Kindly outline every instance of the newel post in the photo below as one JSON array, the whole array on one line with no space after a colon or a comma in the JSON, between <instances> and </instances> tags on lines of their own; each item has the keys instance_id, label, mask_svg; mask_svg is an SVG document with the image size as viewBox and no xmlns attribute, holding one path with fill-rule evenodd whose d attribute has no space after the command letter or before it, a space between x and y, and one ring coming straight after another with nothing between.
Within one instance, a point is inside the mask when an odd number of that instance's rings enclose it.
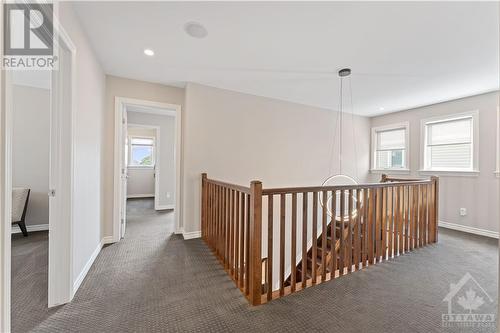
<instances>
[{"instance_id":1,"label":"newel post","mask_svg":"<svg viewBox=\"0 0 500 333\"><path fill-rule=\"evenodd\" d=\"M201 223L202 239L206 239L207 237L207 201L208 197L207 184L207 175L206 173L202 173L202 179L201 200Z\"/></svg>"},{"instance_id":2,"label":"newel post","mask_svg":"<svg viewBox=\"0 0 500 333\"><path fill-rule=\"evenodd\" d=\"M259 181L252 181L250 187L250 222L249 226L250 246L249 250L250 254L249 259L250 259L249 276L249 294L251 305L257 305L261 304L262 280L261 248L262 242L262 183Z\"/></svg>"},{"instance_id":3,"label":"newel post","mask_svg":"<svg viewBox=\"0 0 500 333\"><path fill-rule=\"evenodd\" d=\"M433 211L433 216L434 228L432 237L433 237L432 241L437 243L438 239L438 234L439 212L439 177L435 176L432 176L431 179L433 182L433 206L434 204Z\"/></svg>"}]
</instances>

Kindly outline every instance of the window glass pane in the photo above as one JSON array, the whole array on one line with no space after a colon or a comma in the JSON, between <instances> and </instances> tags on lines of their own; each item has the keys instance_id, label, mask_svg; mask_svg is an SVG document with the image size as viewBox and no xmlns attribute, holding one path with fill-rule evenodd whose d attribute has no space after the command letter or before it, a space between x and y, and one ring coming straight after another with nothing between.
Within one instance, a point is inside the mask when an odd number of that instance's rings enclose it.
<instances>
[{"instance_id":1,"label":"window glass pane","mask_svg":"<svg viewBox=\"0 0 500 333\"><path fill-rule=\"evenodd\" d=\"M428 144L433 145L441 144L462 143L470 143L472 139L472 118L466 118L455 120L428 124Z\"/></svg>"},{"instance_id":2,"label":"window glass pane","mask_svg":"<svg viewBox=\"0 0 500 333\"><path fill-rule=\"evenodd\" d=\"M153 166L153 147L151 146L142 146L132 145L131 148L131 165L138 166Z\"/></svg>"},{"instance_id":3,"label":"window glass pane","mask_svg":"<svg viewBox=\"0 0 500 333\"><path fill-rule=\"evenodd\" d=\"M376 151L376 168L379 169L401 168L405 168L405 151L400 149L398 150L392 150Z\"/></svg>"},{"instance_id":4,"label":"window glass pane","mask_svg":"<svg viewBox=\"0 0 500 333\"><path fill-rule=\"evenodd\" d=\"M138 138L134 137L132 138L131 139L131 144L136 145L153 145L154 143L154 139L150 138Z\"/></svg>"},{"instance_id":5,"label":"window glass pane","mask_svg":"<svg viewBox=\"0 0 500 333\"><path fill-rule=\"evenodd\" d=\"M429 146L428 148L430 151L429 155L430 159L430 167L437 169L472 169L472 144L456 144L454 145L449 145Z\"/></svg>"},{"instance_id":6,"label":"window glass pane","mask_svg":"<svg viewBox=\"0 0 500 333\"><path fill-rule=\"evenodd\" d=\"M395 130L381 131L377 132L377 150L396 149L405 149L405 129L397 129Z\"/></svg>"}]
</instances>

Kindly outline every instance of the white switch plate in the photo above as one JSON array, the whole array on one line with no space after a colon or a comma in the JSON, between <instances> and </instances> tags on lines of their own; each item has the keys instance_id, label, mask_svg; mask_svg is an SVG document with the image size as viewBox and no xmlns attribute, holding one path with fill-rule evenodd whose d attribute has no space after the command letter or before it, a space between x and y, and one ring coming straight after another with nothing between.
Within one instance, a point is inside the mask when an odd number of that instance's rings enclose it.
<instances>
[{"instance_id":1,"label":"white switch plate","mask_svg":"<svg viewBox=\"0 0 500 333\"><path fill-rule=\"evenodd\" d=\"M465 208L460 208L460 216L466 216L467 214L467 209Z\"/></svg>"},{"instance_id":2,"label":"white switch plate","mask_svg":"<svg viewBox=\"0 0 500 333\"><path fill-rule=\"evenodd\" d=\"M171 197L171 193L169 192L168 191L166 195L168 199L169 198Z\"/></svg>"}]
</instances>

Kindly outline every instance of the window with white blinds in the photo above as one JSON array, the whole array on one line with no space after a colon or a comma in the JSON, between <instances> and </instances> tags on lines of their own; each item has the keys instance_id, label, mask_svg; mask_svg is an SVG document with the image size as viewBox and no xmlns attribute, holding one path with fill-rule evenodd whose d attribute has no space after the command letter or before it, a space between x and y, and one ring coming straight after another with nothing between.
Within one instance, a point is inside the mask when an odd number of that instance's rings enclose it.
<instances>
[{"instance_id":1,"label":"window with white blinds","mask_svg":"<svg viewBox=\"0 0 500 333\"><path fill-rule=\"evenodd\" d=\"M372 137L374 150L373 153L373 169L378 170L401 170L408 169L407 157L408 151L408 145L407 141L408 135L408 124L400 124L396 125L374 128Z\"/></svg>"},{"instance_id":2,"label":"window with white blinds","mask_svg":"<svg viewBox=\"0 0 500 333\"><path fill-rule=\"evenodd\" d=\"M473 113L468 115L454 116L438 120L425 122L424 163L424 170L447 171L475 171L474 146L474 125L475 117Z\"/></svg>"}]
</instances>

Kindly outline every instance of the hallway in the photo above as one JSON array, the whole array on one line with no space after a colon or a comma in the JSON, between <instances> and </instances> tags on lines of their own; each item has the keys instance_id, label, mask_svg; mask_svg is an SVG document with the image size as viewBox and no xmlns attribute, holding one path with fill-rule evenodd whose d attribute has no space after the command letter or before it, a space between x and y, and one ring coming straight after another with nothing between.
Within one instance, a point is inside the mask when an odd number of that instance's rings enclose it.
<instances>
[{"instance_id":1,"label":"hallway","mask_svg":"<svg viewBox=\"0 0 500 333\"><path fill-rule=\"evenodd\" d=\"M435 332L442 331L441 314L446 311L446 304L442 302L449 289L449 284L457 281L469 271L491 295L496 294L497 258L497 240L441 229L438 245L420 249L414 253L321 285L260 307L250 307L208 248L200 239L184 241L181 236L173 235L173 214L169 212L155 212L150 201L142 199L130 201L126 238L119 243L104 248L84 281L73 302L53 310L33 331L38 332L243 332L251 331L274 332L332 331L355 332L367 331L374 332ZM484 306L484 311L496 313L496 304Z\"/></svg>"}]
</instances>

